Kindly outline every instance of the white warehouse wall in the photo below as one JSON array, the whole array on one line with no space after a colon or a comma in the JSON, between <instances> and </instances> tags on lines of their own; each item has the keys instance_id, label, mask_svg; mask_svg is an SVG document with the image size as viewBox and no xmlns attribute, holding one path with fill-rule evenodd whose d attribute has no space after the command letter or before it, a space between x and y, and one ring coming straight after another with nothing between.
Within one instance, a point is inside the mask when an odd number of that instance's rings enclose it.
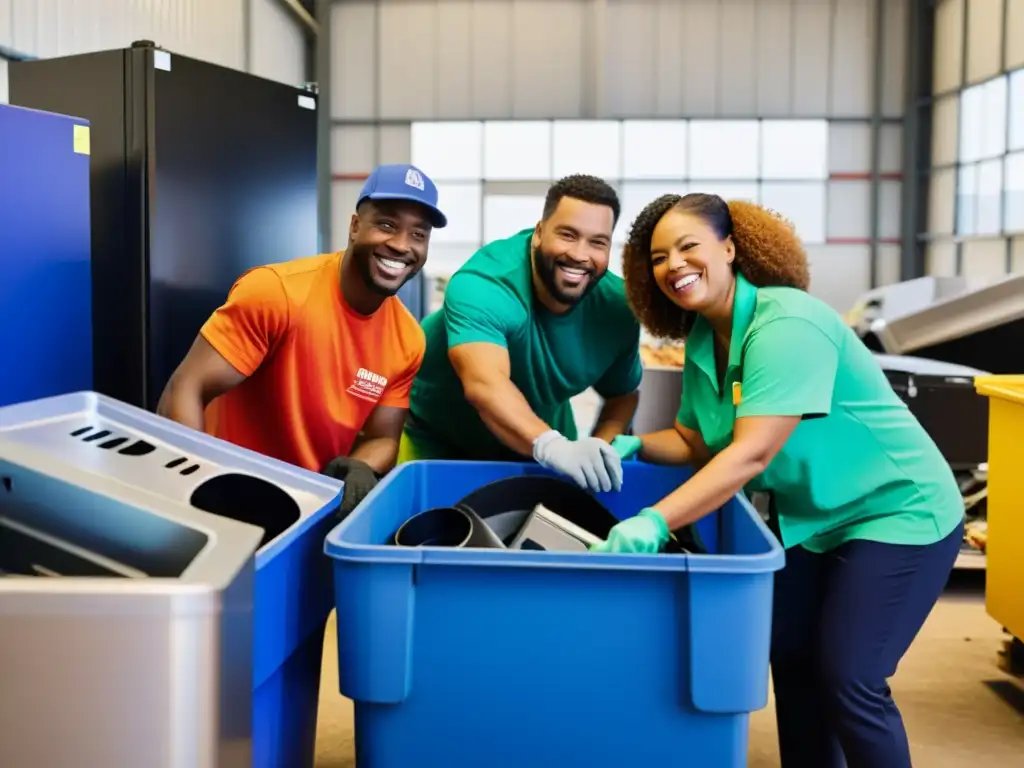
<instances>
[{"instance_id":1,"label":"white warehouse wall","mask_svg":"<svg viewBox=\"0 0 1024 768\"><path fill-rule=\"evenodd\" d=\"M828 119L826 237L807 246L812 263L812 291L844 310L871 284L870 206L875 64L884 67L880 105L885 120L880 130L880 191L876 282L881 285L899 279L900 178L907 0L757 0L335 0L330 21L331 67L333 247L343 248L348 218L365 175L378 163L411 160L412 121L669 118L710 119L793 118ZM483 179L485 203L488 195L543 195L544 183L509 185ZM464 255L452 256L440 242L430 252L435 271L450 272ZM875 7L884 13L882 40L875 41Z\"/></svg>"},{"instance_id":2,"label":"white warehouse wall","mask_svg":"<svg viewBox=\"0 0 1024 768\"><path fill-rule=\"evenodd\" d=\"M0 48L7 48L21 54L44 58L126 47L136 40L148 39L173 52L300 86L305 79L304 34L297 21L275 0L0 0ZM8 94L6 64L0 59L0 101L6 102Z\"/></svg>"}]
</instances>

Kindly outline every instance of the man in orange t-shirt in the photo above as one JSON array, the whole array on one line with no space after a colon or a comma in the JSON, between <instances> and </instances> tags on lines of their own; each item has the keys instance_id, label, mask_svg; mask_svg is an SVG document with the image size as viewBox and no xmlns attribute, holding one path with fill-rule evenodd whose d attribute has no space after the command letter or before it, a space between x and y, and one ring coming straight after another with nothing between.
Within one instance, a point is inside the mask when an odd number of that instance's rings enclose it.
<instances>
[{"instance_id":1,"label":"man in orange t-shirt","mask_svg":"<svg viewBox=\"0 0 1024 768\"><path fill-rule=\"evenodd\" d=\"M431 229L446 226L446 219L437 206L437 188L423 172L411 165L382 165L373 172L365 184L350 222L348 245L344 252L308 257L251 269L237 280L224 303L205 323L186 357L170 379L158 405L159 414L251 450L346 481L340 513L345 516L395 463L407 411L411 386L422 360L426 343L420 325L394 294L425 265Z\"/></svg>"}]
</instances>

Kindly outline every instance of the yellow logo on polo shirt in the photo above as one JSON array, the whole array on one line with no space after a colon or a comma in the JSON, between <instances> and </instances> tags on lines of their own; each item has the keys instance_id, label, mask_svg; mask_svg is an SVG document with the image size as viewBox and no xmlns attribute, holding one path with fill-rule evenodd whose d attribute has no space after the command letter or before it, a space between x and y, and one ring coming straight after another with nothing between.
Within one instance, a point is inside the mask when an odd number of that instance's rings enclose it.
<instances>
[{"instance_id":1,"label":"yellow logo on polo shirt","mask_svg":"<svg viewBox=\"0 0 1024 768\"><path fill-rule=\"evenodd\" d=\"M734 406L740 406L742 399L742 388L740 382L733 382L732 387L732 401Z\"/></svg>"}]
</instances>

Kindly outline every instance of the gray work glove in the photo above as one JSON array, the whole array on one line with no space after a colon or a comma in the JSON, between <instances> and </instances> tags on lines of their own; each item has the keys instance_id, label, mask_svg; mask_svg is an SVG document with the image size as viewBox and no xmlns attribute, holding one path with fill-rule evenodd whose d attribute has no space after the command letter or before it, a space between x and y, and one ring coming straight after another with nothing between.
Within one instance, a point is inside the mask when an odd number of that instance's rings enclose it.
<instances>
[{"instance_id":1,"label":"gray work glove","mask_svg":"<svg viewBox=\"0 0 1024 768\"><path fill-rule=\"evenodd\" d=\"M587 437L573 442L554 429L539 436L533 444L533 457L541 465L569 477L581 487L595 492L621 489L623 474L621 460L611 445L597 438Z\"/></svg>"}]
</instances>

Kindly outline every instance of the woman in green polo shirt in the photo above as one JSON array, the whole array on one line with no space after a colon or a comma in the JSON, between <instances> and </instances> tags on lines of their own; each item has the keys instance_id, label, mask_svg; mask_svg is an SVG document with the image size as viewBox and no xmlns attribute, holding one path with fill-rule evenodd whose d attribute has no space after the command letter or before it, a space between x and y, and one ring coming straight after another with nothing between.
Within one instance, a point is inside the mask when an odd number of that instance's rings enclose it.
<instances>
[{"instance_id":1,"label":"woman in green polo shirt","mask_svg":"<svg viewBox=\"0 0 1024 768\"><path fill-rule=\"evenodd\" d=\"M655 552L663 547L670 533L716 510L741 489L770 492L773 523L787 552L787 563L775 580L771 660L783 768L857 768L909 768L911 761L906 734L887 682L945 586L963 537L963 503L953 475L934 443L891 388L875 358L832 308L807 294L807 257L790 224L762 207L701 194L663 196L650 204L634 222L624 259L626 286L632 309L652 335L686 340L683 394L674 428L641 436L621 436L614 442L620 453L657 463L696 465L694 477L658 503L617 525L597 552Z\"/></svg>"}]
</instances>

